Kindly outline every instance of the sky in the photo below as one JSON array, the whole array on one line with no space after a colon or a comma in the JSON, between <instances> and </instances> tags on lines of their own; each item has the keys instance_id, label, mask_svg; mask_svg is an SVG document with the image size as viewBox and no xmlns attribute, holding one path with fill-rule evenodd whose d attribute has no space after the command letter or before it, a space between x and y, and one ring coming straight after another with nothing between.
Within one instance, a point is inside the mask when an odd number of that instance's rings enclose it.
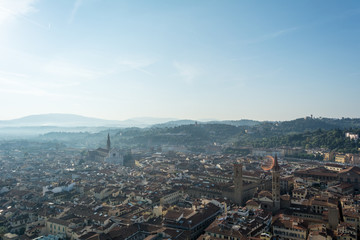
<instances>
[{"instance_id":1,"label":"sky","mask_svg":"<svg viewBox=\"0 0 360 240\"><path fill-rule=\"evenodd\" d=\"M0 0L0 119L7 120L34 114L57 113L67 113L113 120L122 120L138 117L158 117L162 118L235 120L240 119L269 120L289 120L307 116L340 118L345 117L360 117L360 1L305 0L301 1L185 0L111 0Z\"/></svg>"}]
</instances>

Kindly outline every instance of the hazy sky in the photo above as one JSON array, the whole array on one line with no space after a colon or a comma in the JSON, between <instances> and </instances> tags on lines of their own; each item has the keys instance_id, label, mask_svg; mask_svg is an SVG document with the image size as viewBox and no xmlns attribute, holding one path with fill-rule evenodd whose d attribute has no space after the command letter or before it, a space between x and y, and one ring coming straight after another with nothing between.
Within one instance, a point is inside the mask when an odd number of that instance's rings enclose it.
<instances>
[{"instance_id":1,"label":"hazy sky","mask_svg":"<svg viewBox=\"0 0 360 240\"><path fill-rule=\"evenodd\" d=\"M143 116L197 119L232 119L287 120L310 115L328 117L360 117L360 1L303 0L299 1L181 0L105 0L63 0L59 1L41 0L0 0L0 119L10 119L32 114L51 113L71 113L100 118L119 120Z\"/></svg>"}]
</instances>

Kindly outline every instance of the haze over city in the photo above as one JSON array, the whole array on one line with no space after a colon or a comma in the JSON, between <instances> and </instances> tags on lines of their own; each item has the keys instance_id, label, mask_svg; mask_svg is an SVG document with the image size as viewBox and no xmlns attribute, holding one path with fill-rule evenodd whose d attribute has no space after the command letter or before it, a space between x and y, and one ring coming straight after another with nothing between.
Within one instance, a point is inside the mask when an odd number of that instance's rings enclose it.
<instances>
[{"instance_id":1,"label":"haze over city","mask_svg":"<svg viewBox=\"0 0 360 240\"><path fill-rule=\"evenodd\" d=\"M149 1L104 1L92 0L60 1L28 0L1 0L0 5L0 81L1 121L34 114L55 113L67 113L114 120L122 120L137 117L162 117L182 119L220 119L288 120L311 115L337 118L346 117L359 117L358 100L360 85L360 44L360 1Z\"/></svg>"},{"instance_id":2,"label":"haze over city","mask_svg":"<svg viewBox=\"0 0 360 240\"><path fill-rule=\"evenodd\" d=\"M0 240L275 240L279 239L304 240L360 240L360 116L359 106L360 72L360 0L297 0L248 1L242 0L0 0Z\"/></svg>"}]
</instances>

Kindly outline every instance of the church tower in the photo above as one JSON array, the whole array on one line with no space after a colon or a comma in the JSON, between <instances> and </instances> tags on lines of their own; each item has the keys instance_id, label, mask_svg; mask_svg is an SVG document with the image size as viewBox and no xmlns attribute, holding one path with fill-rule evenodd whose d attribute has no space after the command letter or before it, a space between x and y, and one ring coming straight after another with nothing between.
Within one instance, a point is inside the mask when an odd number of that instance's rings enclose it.
<instances>
[{"instance_id":1,"label":"church tower","mask_svg":"<svg viewBox=\"0 0 360 240\"><path fill-rule=\"evenodd\" d=\"M242 203L243 182L242 175L242 164L238 163L235 163L234 166L234 180L233 178L234 184L234 197L233 195L234 202L241 205Z\"/></svg>"},{"instance_id":2,"label":"church tower","mask_svg":"<svg viewBox=\"0 0 360 240\"><path fill-rule=\"evenodd\" d=\"M111 145L111 143L109 134L108 132L107 143L107 150L110 151Z\"/></svg>"},{"instance_id":3,"label":"church tower","mask_svg":"<svg viewBox=\"0 0 360 240\"><path fill-rule=\"evenodd\" d=\"M280 167L278 163L277 156L278 155L275 155L274 164L273 168L271 169L272 179L272 196L274 204L273 208L273 212L275 212L279 210L280 208Z\"/></svg>"}]
</instances>

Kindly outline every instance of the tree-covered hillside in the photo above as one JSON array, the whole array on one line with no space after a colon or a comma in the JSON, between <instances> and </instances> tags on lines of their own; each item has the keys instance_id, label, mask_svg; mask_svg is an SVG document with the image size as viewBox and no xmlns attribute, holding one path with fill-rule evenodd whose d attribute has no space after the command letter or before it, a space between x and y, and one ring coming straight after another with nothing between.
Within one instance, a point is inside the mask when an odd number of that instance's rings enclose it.
<instances>
[{"instance_id":1,"label":"tree-covered hillside","mask_svg":"<svg viewBox=\"0 0 360 240\"><path fill-rule=\"evenodd\" d=\"M223 144L230 145L234 144L235 147L278 147L282 146L310 148L325 148L331 150L343 152L357 152L360 144L345 138L345 132L350 131L356 133L360 133L360 119L336 119L304 118L291 121L281 122L262 122L254 125L238 126L231 124L225 124L195 123L172 127L133 128L117 129L111 129L95 133L81 132L83 133L48 133L39 138L48 141L57 141L66 143L68 145L92 148L100 147L104 147L107 134L109 131L113 146L124 147L148 147L164 145L179 145L188 147L190 149L202 149L207 146L216 144L219 145Z\"/></svg>"},{"instance_id":2,"label":"tree-covered hillside","mask_svg":"<svg viewBox=\"0 0 360 240\"><path fill-rule=\"evenodd\" d=\"M349 153L357 153L360 146L360 142L358 141L350 140L350 138L345 137L346 130L334 129L336 130L320 130L315 131L296 134L288 134L280 136L276 136L268 138L256 139L253 140L251 145L255 147L261 147L268 148L285 146L292 147L301 147L305 149L316 148L323 148L328 149L332 151L344 152ZM360 129L355 130L351 132L360 134Z\"/></svg>"}]
</instances>

